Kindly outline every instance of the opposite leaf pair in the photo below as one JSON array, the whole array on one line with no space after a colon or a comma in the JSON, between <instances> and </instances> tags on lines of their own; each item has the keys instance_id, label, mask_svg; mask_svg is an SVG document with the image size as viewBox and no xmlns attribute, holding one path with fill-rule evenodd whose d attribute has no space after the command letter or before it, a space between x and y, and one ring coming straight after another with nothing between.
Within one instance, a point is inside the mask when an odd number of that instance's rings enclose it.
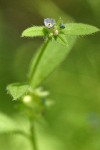
<instances>
[{"instance_id":1,"label":"opposite leaf pair","mask_svg":"<svg viewBox=\"0 0 100 150\"><path fill-rule=\"evenodd\" d=\"M47 18L48 19L44 19L44 25L46 26L34 26L27 29L22 33L22 37L36 37L40 36L45 37L50 39L51 38L55 39L57 42L62 41L61 45L62 44L67 45L67 43L66 36L70 35L73 36L88 35L96 32L100 30L99 29L93 26L85 24L79 23L71 23L63 24L63 22L60 18L57 22L53 19Z\"/></svg>"}]
</instances>

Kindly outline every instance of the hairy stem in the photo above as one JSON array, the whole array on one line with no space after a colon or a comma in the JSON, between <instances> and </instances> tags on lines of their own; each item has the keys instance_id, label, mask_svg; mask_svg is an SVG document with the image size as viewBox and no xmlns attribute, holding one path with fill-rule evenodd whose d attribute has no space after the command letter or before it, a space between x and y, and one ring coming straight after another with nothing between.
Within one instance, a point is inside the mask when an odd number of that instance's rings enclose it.
<instances>
[{"instance_id":1,"label":"hairy stem","mask_svg":"<svg viewBox=\"0 0 100 150\"><path fill-rule=\"evenodd\" d=\"M50 40L48 39L43 45L41 49L40 48L40 52L33 67L33 71L32 69L29 79L30 86L32 83L32 81L34 77L34 75L36 71L38 65L43 53L44 53L45 50L48 45L48 44Z\"/></svg>"}]
</instances>

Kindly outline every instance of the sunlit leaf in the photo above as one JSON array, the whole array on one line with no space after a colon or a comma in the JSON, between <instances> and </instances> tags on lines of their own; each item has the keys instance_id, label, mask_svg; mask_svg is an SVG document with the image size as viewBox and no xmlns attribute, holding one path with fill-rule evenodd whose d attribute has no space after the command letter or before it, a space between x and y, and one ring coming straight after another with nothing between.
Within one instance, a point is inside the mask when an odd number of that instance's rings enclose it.
<instances>
[{"instance_id":1,"label":"sunlit leaf","mask_svg":"<svg viewBox=\"0 0 100 150\"><path fill-rule=\"evenodd\" d=\"M26 93L27 93L29 86L29 85L22 84L16 83L14 83L7 86L8 93L13 97L14 101L15 100L19 99L21 97Z\"/></svg>"},{"instance_id":2,"label":"sunlit leaf","mask_svg":"<svg viewBox=\"0 0 100 150\"><path fill-rule=\"evenodd\" d=\"M64 26L67 26L63 29L62 30L61 32L65 34L66 35L88 35L99 31L99 29L97 27L85 24L79 23L69 23Z\"/></svg>"},{"instance_id":3,"label":"sunlit leaf","mask_svg":"<svg viewBox=\"0 0 100 150\"><path fill-rule=\"evenodd\" d=\"M0 134L3 133L11 132L19 130L18 129L17 124L9 117L6 115L0 112Z\"/></svg>"},{"instance_id":4,"label":"sunlit leaf","mask_svg":"<svg viewBox=\"0 0 100 150\"><path fill-rule=\"evenodd\" d=\"M23 37L31 37L44 36L46 31L45 32L45 28L42 26L32 26L34 27L27 28L27 29L23 31L22 36Z\"/></svg>"}]
</instances>

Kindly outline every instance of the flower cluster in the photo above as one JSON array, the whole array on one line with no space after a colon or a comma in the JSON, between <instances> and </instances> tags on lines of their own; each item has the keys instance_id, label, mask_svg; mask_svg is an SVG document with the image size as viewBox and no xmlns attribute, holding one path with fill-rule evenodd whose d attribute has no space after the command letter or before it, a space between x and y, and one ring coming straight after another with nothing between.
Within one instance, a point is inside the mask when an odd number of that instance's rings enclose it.
<instances>
[{"instance_id":1,"label":"flower cluster","mask_svg":"<svg viewBox=\"0 0 100 150\"><path fill-rule=\"evenodd\" d=\"M50 18L46 18L45 20L44 18L44 24L47 29L49 29L49 34L50 32L49 37L50 37L54 35L55 36L56 36L61 32L59 31L65 28L65 27L64 23L63 25L61 18L56 24L56 21L54 19Z\"/></svg>"}]
</instances>

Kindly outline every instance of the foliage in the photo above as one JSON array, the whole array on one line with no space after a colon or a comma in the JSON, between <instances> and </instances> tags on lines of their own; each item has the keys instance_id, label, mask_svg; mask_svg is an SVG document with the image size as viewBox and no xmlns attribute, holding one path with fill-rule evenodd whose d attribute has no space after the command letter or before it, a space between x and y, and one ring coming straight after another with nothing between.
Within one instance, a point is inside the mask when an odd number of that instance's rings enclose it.
<instances>
[{"instance_id":1,"label":"foliage","mask_svg":"<svg viewBox=\"0 0 100 150\"><path fill-rule=\"evenodd\" d=\"M22 33L22 37L29 37L44 36L46 39L44 43L37 54L32 60L29 73L29 80L28 85L22 84L12 84L8 85L7 89L10 94L13 98L14 100L21 99L22 99L22 102L26 104L27 114L31 122L30 133L31 131L31 137L32 143L34 150L37 150L36 139L35 140L34 130L34 126L33 122L37 117L38 115L42 115L43 111L45 111L45 100L42 99L42 95L44 95L43 93L41 96L42 91L39 91L39 88L38 91L38 95L35 89L40 85L57 66L64 60L65 56L67 56L72 47L74 43L76 38L74 37L77 35L86 35L99 31L97 28L89 25L73 23L66 24L62 24L62 20L60 19L56 24L54 19L53 19L48 18L44 20L45 24L45 26L37 27L35 26L27 29ZM44 98L46 99L47 94Z\"/></svg>"},{"instance_id":2,"label":"foliage","mask_svg":"<svg viewBox=\"0 0 100 150\"><path fill-rule=\"evenodd\" d=\"M78 37L82 37L99 31L99 29L90 25L79 23L67 23L75 21L69 20L72 18L63 12L67 10L78 22L85 22L99 26L99 3L97 6L97 0L95 3L87 0L82 2L76 1L74 2L68 1L68 5L64 3L65 10L61 11L52 1L46 1L34 0L33 5L30 2L22 1L22 8L13 5L9 3L8 7L14 6L14 13L7 13L11 11L6 7L0 11L0 49L1 55L0 64L0 76L1 80L0 85L0 108L2 113L0 113L0 149L4 150L9 149L13 150L24 149L42 149L40 150L51 149L59 150L66 149L85 149L98 150L100 146L99 141L99 127L100 123L99 108L99 61L99 43L98 36L94 36L83 38L76 38ZM52 16L54 18L58 18L58 13L65 21L65 25L62 20L57 21L53 28L48 28L48 26L33 26L27 29L22 33L22 37L26 37L30 41L28 45L26 41L25 45L16 51L15 48L26 40L25 38L21 40L17 37L22 29L20 25L25 26L30 26L26 24L29 19L31 23L30 14L32 12L35 19L39 15L35 15L35 9L44 18ZM38 48L39 42L36 43L36 39L33 37L43 37L44 41L43 45L38 50L36 54L32 59L28 74L28 79L24 82L23 80L25 79L29 61L35 49L35 42ZM53 97L55 104L54 106L48 109L52 102L48 97L49 93L38 86L43 85L51 91L51 97ZM16 80L20 80L20 83L12 83L7 86L7 90L11 97L8 94L2 93L2 87ZM21 123L25 128L27 121L23 122L24 116L28 117L29 126L24 131L20 127ZM59 70L56 69L67 56L68 56ZM72 52L70 52L76 40L78 41ZM22 75L22 79L18 79L18 75L14 73L14 69L21 77ZM7 2L2 2L1 7L7 6ZM15 123L16 117L21 117L19 122ZM16 10L19 10L20 16L16 16L17 14ZM22 16L25 9L29 13L24 13L25 17ZM6 15L1 15L3 11L7 11ZM47 122L50 123L50 127L48 130ZM15 59L17 63L16 68L14 65ZM43 123L43 118L47 119L47 121ZM2 111L7 112L7 115L3 113ZM53 71L55 71L52 76L50 76ZM64 147L60 144L64 142ZM56 11L47 11L52 9ZM12 23L16 21L16 25ZM29 131L27 135L25 131ZM31 43L32 46L27 46ZM36 22L39 23L37 18ZM19 67L18 69L18 63L20 64ZM19 55L20 59L17 59ZM39 123L41 127L38 127ZM23 51L26 49L27 52ZM21 73L25 70L23 74ZM46 81L45 79L49 77ZM5 140L7 141L5 145Z\"/></svg>"}]
</instances>

